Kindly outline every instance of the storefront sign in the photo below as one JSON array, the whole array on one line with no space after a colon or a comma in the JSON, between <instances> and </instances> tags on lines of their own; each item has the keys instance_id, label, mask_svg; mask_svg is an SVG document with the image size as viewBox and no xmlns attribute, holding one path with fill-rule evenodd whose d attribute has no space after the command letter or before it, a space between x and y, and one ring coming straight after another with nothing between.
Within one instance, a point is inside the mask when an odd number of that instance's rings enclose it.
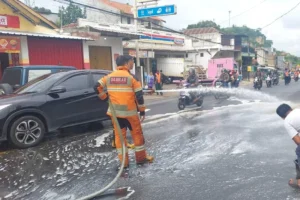
<instances>
[{"instance_id":1,"label":"storefront sign","mask_svg":"<svg viewBox=\"0 0 300 200\"><path fill-rule=\"evenodd\" d=\"M3 26L7 26L8 25L7 18L6 16L0 16L0 25Z\"/></svg>"},{"instance_id":2,"label":"storefront sign","mask_svg":"<svg viewBox=\"0 0 300 200\"><path fill-rule=\"evenodd\" d=\"M148 52L146 51L139 51L139 57L142 58L147 58L148 56ZM129 55L135 57L136 57L136 51L134 50L129 50Z\"/></svg>"},{"instance_id":3,"label":"storefront sign","mask_svg":"<svg viewBox=\"0 0 300 200\"><path fill-rule=\"evenodd\" d=\"M0 27L13 28L20 28L20 21L18 16L4 15L0 15Z\"/></svg>"},{"instance_id":4,"label":"storefront sign","mask_svg":"<svg viewBox=\"0 0 300 200\"><path fill-rule=\"evenodd\" d=\"M157 34L143 33L145 35L140 36L140 39L146 41L153 41L155 43L161 43L166 44L183 46L185 45L185 41L184 38L178 38L170 36Z\"/></svg>"},{"instance_id":5,"label":"storefront sign","mask_svg":"<svg viewBox=\"0 0 300 200\"><path fill-rule=\"evenodd\" d=\"M19 53L20 51L20 47L21 47L20 43L20 39L16 37L4 37L0 36L0 52L9 53Z\"/></svg>"}]
</instances>

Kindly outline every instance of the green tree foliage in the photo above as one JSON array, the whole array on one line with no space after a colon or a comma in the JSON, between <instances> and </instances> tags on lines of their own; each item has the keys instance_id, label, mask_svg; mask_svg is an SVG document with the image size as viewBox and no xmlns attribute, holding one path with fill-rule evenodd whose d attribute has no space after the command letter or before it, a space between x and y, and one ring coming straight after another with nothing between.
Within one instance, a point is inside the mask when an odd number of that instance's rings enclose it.
<instances>
[{"instance_id":1,"label":"green tree foliage","mask_svg":"<svg viewBox=\"0 0 300 200\"><path fill-rule=\"evenodd\" d=\"M52 13L53 12L49 9L42 7L38 7L36 6L33 8L36 12L48 14Z\"/></svg>"},{"instance_id":2,"label":"green tree foliage","mask_svg":"<svg viewBox=\"0 0 300 200\"><path fill-rule=\"evenodd\" d=\"M62 24L65 25L77 22L77 19L80 18L86 18L86 9L82 10L79 6L73 5L75 4L70 3L68 7L64 8L64 7L61 8L59 12L59 15L60 17L62 13Z\"/></svg>"},{"instance_id":3,"label":"green tree foliage","mask_svg":"<svg viewBox=\"0 0 300 200\"><path fill-rule=\"evenodd\" d=\"M212 27L217 29L220 30L220 26L213 21L207 20L205 21L201 21L196 24L194 24L188 25L187 29L198 28Z\"/></svg>"}]
</instances>

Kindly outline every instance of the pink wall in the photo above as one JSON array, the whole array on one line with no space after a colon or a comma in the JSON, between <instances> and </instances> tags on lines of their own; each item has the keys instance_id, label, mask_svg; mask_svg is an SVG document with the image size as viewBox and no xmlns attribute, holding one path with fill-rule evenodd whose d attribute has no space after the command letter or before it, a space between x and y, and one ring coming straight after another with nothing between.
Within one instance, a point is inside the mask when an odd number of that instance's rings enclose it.
<instances>
[{"instance_id":1,"label":"pink wall","mask_svg":"<svg viewBox=\"0 0 300 200\"><path fill-rule=\"evenodd\" d=\"M220 76L221 72L222 68L223 69L233 70L234 68L234 64L236 64L236 61L235 63L234 58L222 58L218 59L215 59L209 60L208 67L208 78L215 78L216 76ZM219 68L218 66L219 64Z\"/></svg>"}]
</instances>

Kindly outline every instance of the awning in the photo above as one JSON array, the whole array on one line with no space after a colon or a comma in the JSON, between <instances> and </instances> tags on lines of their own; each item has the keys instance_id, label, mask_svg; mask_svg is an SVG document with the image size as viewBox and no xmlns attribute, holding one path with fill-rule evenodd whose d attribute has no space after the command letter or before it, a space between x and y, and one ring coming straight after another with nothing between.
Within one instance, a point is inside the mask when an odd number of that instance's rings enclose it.
<instances>
[{"instance_id":1,"label":"awning","mask_svg":"<svg viewBox=\"0 0 300 200\"><path fill-rule=\"evenodd\" d=\"M103 36L105 35L109 36L124 37L130 39L139 39L141 35L142 37L144 34L130 30L130 28L115 27L111 26L99 26L95 25L95 26L88 25L87 27L88 27L97 31L101 32L102 37Z\"/></svg>"},{"instance_id":2,"label":"awning","mask_svg":"<svg viewBox=\"0 0 300 200\"><path fill-rule=\"evenodd\" d=\"M12 31L8 31L0 30L0 34L6 35L23 36L41 37L48 38L52 38L65 39L82 40L92 40L92 39L80 37L66 35L54 34L50 34L36 33L24 32Z\"/></svg>"}]
</instances>

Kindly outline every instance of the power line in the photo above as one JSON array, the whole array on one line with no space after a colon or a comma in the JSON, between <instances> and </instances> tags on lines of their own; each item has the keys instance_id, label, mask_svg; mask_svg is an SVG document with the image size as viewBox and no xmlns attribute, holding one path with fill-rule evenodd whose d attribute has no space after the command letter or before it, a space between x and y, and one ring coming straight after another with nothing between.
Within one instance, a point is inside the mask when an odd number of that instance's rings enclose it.
<instances>
[{"instance_id":1,"label":"power line","mask_svg":"<svg viewBox=\"0 0 300 200\"><path fill-rule=\"evenodd\" d=\"M246 10L241 13L230 18L230 20L233 19L246 13L250 11L263 3L267 1L268 0L264 0L262 1L258 4L252 7L247 10ZM229 18L228 20L224 20L224 21L218 23L218 24L222 24L228 21L229 21Z\"/></svg>"},{"instance_id":2,"label":"power line","mask_svg":"<svg viewBox=\"0 0 300 200\"><path fill-rule=\"evenodd\" d=\"M279 17L277 18L273 21L267 25L260 29L263 29L271 25L278 20L292 11L300 5L300 2L298 2L294 7L290 9L290 10Z\"/></svg>"}]
</instances>

